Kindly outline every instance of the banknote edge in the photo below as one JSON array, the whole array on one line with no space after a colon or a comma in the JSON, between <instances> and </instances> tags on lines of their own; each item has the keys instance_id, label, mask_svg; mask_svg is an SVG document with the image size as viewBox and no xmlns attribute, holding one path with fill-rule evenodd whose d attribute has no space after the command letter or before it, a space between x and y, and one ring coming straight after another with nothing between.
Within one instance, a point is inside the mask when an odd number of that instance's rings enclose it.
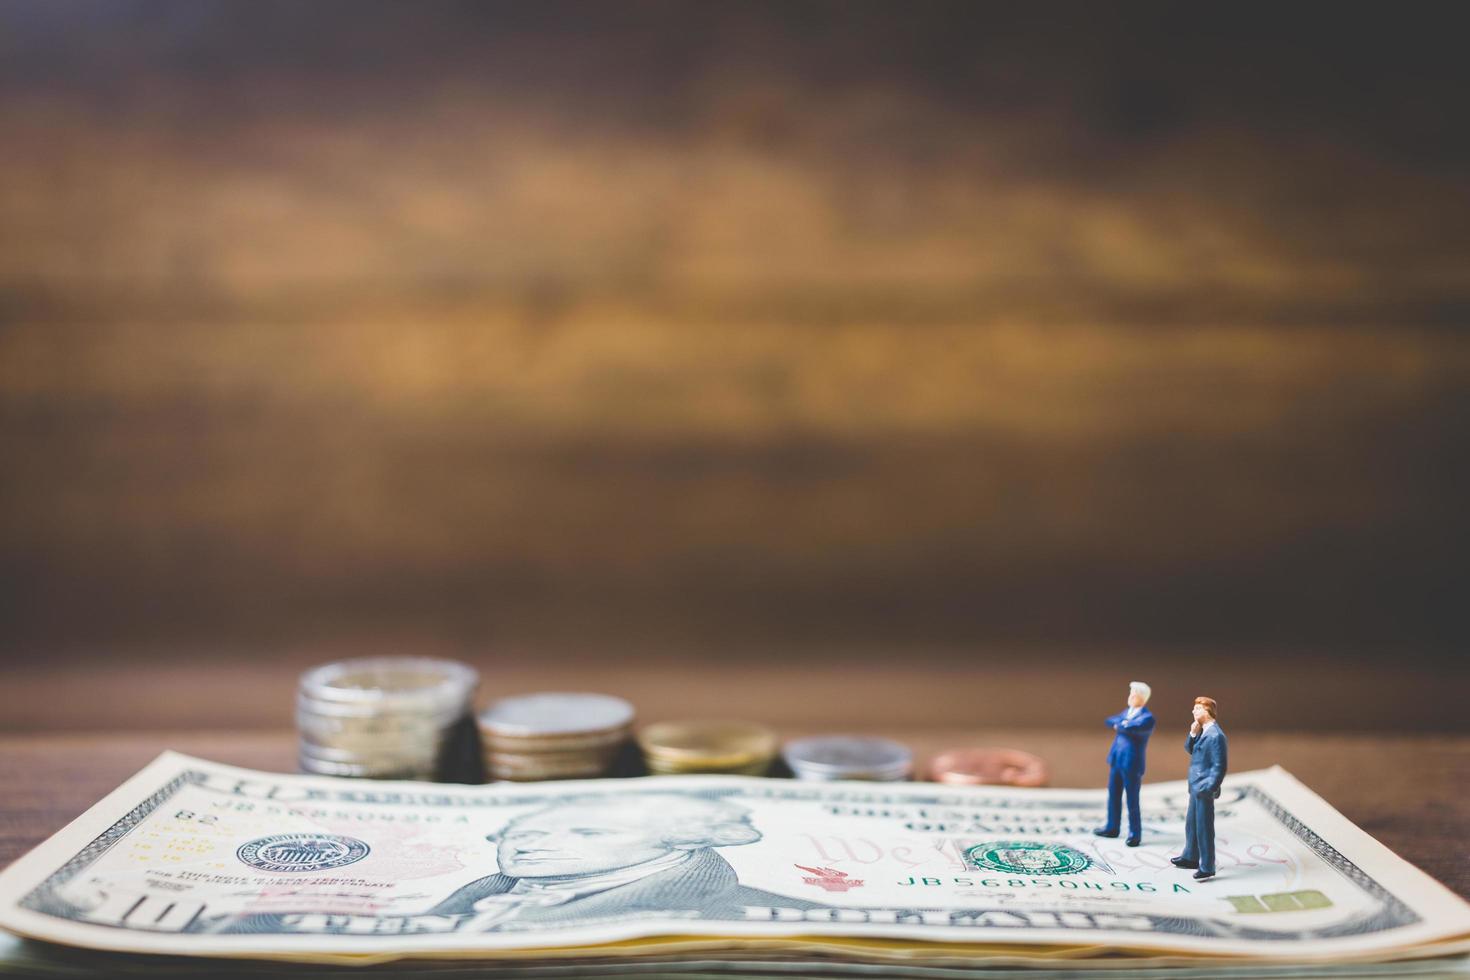
<instances>
[{"instance_id":1,"label":"banknote edge","mask_svg":"<svg viewBox=\"0 0 1470 980\"><path fill-rule=\"evenodd\" d=\"M1355 852L1355 862L1360 868L1372 861L1375 867L1363 869L1381 883L1397 885L1400 892L1424 893L1427 907L1417 909L1429 929L1437 925L1428 918L1444 913L1447 927L1454 925L1456 916L1462 933L1470 936L1470 903L1359 826L1291 772L1277 765L1264 770L1240 774L1241 779L1253 776L1261 778L1277 792L1300 818L1304 815L1295 809L1301 804L1313 811L1308 826L1322 828L1315 832L1332 841L1338 850L1348 849Z\"/></svg>"},{"instance_id":2,"label":"banknote edge","mask_svg":"<svg viewBox=\"0 0 1470 980\"><path fill-rule=\"evenodd\" d=\"M129 950L131 945L59 939L55 932L29 930L23 918L18 922L11 913L22 912L17 899L36 888L60 869L46 870L45 853L54 846L72 854L63 864L79 859L86 848L122 819L107 815L119 811L127 814L146 805L142 802L122 807L122 801L146 799L171 790L194 769L254 779L265 777L311 783L311 777L263 772L200 759L168 750L0 873L0 926L24 936L94 948ZM1322 797L1280 766L1233 775L1229 782L1255 781L1258 790L1270 784L1291 799L1293 808L1303 802L1319 818L1333 823L1332 836L1340 841L1350 838L1386 867L1375 873L1406 873L1416 887L1430 886L1460 914L1462 927L1470 933L1470 905L1351 822ZM769 782L752 777L674 777L682 783L707 785L758 784ZM178 955L229 956L250 955L239 950L204 951L179 949ZM1042 795L1093 794L1091 789L1054 789L1041 791ZM390 791L396 786L422 789L423 783L373 783L375 789ZM486 949L480 953L488 957L512 948ZM853 788L872 792L873 784L853 784ZM1152 785L1162 790L1178 780ZM153 791L143 795L141 787L153 786ZM455 787L473 791L490 787ZM1168 942L1154 948L1177 948ZM400 951L389 956L418 955ZM133 951L157 952L140 946ZM70 926L92 932L79 923ZM660 777L660 784L668 784L669 777ZM562 788L575 788L575 784L562 784ZM958 795L983 795L983 791Z\"/></svg>"}]
</instances>

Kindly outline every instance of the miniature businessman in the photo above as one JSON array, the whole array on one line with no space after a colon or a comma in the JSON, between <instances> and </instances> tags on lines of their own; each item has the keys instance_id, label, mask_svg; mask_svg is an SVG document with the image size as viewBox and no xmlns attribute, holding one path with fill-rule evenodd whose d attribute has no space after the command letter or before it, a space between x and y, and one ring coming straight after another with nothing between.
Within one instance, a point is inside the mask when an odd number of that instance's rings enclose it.
<instances>
[{"instance_id":1,"label":"miniature businessman","mask_svg":"<svg viewBox=\"0 0 1470 980\"><path fill-rule=\"evenodd\" d=\"M1212 698L1197 697L1193 707L1193 723L1185 745L1191 756L1187 780L1189 798L1185 824L1185 844L1183 853L1170 861L1177 867L1196 870L1194 878L1200 880L1211 878L1216 872L1214 828L1214 801L1219 798L1223 779L1227 771L1227 740L1217 721L1217 704Z\"/></svg>"},{"instance_id":2,"label":"miniature businessman","mask_svg":"<svg viewBox=\"0 0 1470 980\"><path fill-rule=\"evenodd\" d=\"M1108 757L1110 769L1106 824L1093 832L1099 836L1113 838L1119 837L1122 803L1126 794L1129 834L1126 840L1127 846L1136 847L1141 843L1141 822L1139 792L1144 771L1147 743L1155 725L1155 718L1146 706L1151 693L1149 685L1139 681L1130 682L1126 711L1107 718L1106 723L1114 730L1115 735Z\"/></svg>"}]
</instances>

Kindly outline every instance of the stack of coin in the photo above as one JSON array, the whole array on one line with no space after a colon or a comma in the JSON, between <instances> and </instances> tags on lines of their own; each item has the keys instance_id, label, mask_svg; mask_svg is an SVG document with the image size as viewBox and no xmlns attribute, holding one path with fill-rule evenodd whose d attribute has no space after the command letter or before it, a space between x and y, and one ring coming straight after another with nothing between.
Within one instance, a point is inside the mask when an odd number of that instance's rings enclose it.
<instances>
[{"instance_id":1,"label":"stack of coin","mask_svg":"<svg viewBox=\"0 0 1470 980\"><path fill-rule=\"evenodd\" d=\"M492 778L519 781L604 777L608 774L630 734L634 718L633 706L621 698L593 693L537 693L501 699L491 704L478 718L487 766Z\"/></svg>"},{"instance_id":2,"label":"stack of coin","mask_svg":"<svg viewBox=\"0 0 1470 980\"><path fill-rule=\"evenodd\" d=\"M476 670L459 662L420 657L387 657L344 660L310 669L300 677L296 706L301 771L315 774L364 778L474 781L478 774L478 752L472 761L463 753L466 733L473 742L473 700L478 681Z\"/></svg>"},{"instance_id":3,"label":"stack of coin","mask_svg":"<svg viewBox=\"0 0 1470 980\"><path fill-rule=\"evenodd\" d=\"M683 721L658 723L643 729L637 737L649 772L654 774L713 773L764 775L774 758L778 739L772 730L757 724L729 721Z\"/></svg>"},{"instance_id":4,"label":"stack of coin","mask_svg":"<svg viewBox=\"0 0 1470 980\"><path fill-rule=\"evenodd\" d=\"M935 757L929 765L929 777L932 781L954 785L1001 785L1037 787L1046 785L1049 778L1048 765L1039 757L1019 750L1003 748L966 748L948 750Z\"/></svg>"},{"instance_id":5,"label":"stack of coin","mask_svg":"<svg viewBox=\"0 0 1470 980\"><path fill-rule=\"evenodd\" d=\"M783 750L783 757L797 779L819 781L846 780L884 781L901 781L907 779L913 768L912 752L902 744L886 739L862 736L837 735L801 739L787 743Z\"/></svg>"}]
</instances>

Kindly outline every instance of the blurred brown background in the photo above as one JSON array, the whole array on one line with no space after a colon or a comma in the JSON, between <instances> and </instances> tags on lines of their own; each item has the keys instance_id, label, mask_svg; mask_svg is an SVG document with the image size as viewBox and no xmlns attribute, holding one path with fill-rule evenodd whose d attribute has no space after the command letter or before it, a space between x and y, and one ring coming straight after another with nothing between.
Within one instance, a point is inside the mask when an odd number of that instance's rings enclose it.
<instances>
[{"instance_id":1,"label":"blurred brown background","mask_svg":"<svg viewBox=\"0 0 1470 980\"><path fill-rule=\"evenodd\" d=\"M1195 693L1213 693L1229 721L1257 727L1462 730L1470 382L1470 73L1444 6L1354 13L1340 5L834 4L82 2L0 3L0 728L286 727L294 672L346 652L418 651L465 657L485 670L487 692L591 685L643 698L646 714L745 713L793 724L1057 725L1103 717L1139 675L1182 720Z\"/></svg>"}]
</instances>

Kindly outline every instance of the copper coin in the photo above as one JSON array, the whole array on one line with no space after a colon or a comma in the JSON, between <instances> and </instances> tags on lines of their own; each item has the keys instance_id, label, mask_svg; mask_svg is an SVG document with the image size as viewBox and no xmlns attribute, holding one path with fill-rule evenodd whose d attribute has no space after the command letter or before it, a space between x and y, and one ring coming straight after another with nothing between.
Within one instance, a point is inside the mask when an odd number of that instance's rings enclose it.
<instances>
[{"instance_id":1,"label":"copper coin","mask_svg":"<svg viewBox=\"0 0 1470 980\"><path fill-rule=\"evenodd\" d=\"M1030 787L1043 786L1048 782L1049 772L1046 763L1039 757L1019 750L999 748L965 748L945 751L932 760L929 767L930 779L936 782L955 785L1004 785Z\"/></svg>"}]
</instances>

